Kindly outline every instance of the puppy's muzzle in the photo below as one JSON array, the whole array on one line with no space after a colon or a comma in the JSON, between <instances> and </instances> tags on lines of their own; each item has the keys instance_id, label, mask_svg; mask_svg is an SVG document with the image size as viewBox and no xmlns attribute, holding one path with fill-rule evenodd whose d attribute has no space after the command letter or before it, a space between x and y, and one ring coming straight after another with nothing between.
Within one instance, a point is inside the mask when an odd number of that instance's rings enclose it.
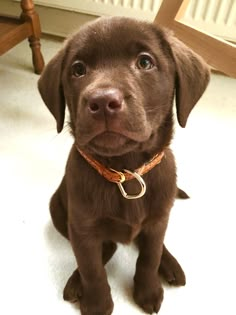
<instances>
[{"instance_id":1,"label":"puppy's muzzle","mask_svg":"<svg viewBox=\"0 0 236 315\"><path fill-rule=\"evenodd\" d=\"M89 113L95 118L104 118L104 116L108 117L110 116L114 116L123 110L124 106L124 98L120 90L115 88L107 88L105 89L97 89L94 91L89 93L86 98L87 100L87 105Z\"/></svg>"}]
</instances>

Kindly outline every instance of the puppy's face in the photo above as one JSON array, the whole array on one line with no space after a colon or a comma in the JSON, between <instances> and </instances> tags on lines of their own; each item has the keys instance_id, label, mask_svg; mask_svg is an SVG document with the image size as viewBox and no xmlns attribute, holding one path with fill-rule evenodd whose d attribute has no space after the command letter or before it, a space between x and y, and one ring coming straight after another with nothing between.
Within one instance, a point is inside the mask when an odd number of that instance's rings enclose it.
<instances>
[{"instance_id":1,"label":"puppy's face","mask_svg":"<svg viewBox=\"0 0 236 315\"><path fill-rule=\"evenodd\" d=\"M83 29L73 37L68 46L68 55L65 62L62 80L67 102L71 116L71 123L77 144L90 150L100 155L120 155L133 150L139 150L145 146L149 146L155 137L159 127L171 109L174 86L174 62L163 48L157 35L153 29L138 23L125 23L120 20L113 20L112 24L109 20L99 20L99 21Z\"/></svg>"},{"instance_id":2,"label":"puppy's face","mask_svg":"<svg viewBox=\"0 0 236 315\"><path fill-rule=\"evenodd\" d=\"M108 18L99 20L84 27L67 41L66 45L48 66L39 82L39 88L44 100L60 126L64 119L63 104L66 100L70 112L72 133L78 146L91 152L104 156L112 156L121 155L131 151L149 150L155 147L161 135L160 131L167 120L171 120L172 105L176 84L182 85L183 91L185 82L180 83L183 70L179 70L176 62L182 62L172 49L176 44L171 45L168 35L151 24L124 18ZM45 97L45 87L46 73L53 78L52 71L55 75L54 80L57 80L56 76L60 76L59 89L59 105L49 105L47 95ZM206 86L208 79L208 72L206 67L191 53L184 46L183 52L188 60L192 58L193 66L197 61L201 66L201 76L205 78L205 82L197 96L199 98ZM193 105L189 104L187 109L180 109L181 105L179 105L178 117L184 126L188 115L197 100L192 100ZM191 78L188 62L186 62L186 77ZM199 69L196 70L195 76L199 77ZM54 72L59 68L58 73ZM176 82L179 76L179 83Z\"/></svg>"}]
</instances>

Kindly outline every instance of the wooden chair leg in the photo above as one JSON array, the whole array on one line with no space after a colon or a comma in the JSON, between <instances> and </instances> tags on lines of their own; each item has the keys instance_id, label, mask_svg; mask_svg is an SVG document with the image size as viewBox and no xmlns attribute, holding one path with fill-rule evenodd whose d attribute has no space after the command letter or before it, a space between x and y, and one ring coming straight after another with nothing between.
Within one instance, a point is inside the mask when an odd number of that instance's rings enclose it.
<instances>
[{"instance_id":1,"label":"wooden chair leg","mask_svg":"<svg viewBox=\"0 0 236 315\"><path fill-rule=\"evenodd\" d=\"M29 38L30 48L31 46L32 52L32 57L34 68L36 74L40 74L42 71L44 67L44 60L41 51L41 46L40 41L41 31L39 17L35 10L32 0L21 0L21 6L22 10L21 19L27 22L29 22L29 24L32 30L32 34Z\"/></svg>"},{"instance_id":2,"label":"wooden chair leg","mask_svg":"<svg viewBox=\"0 0 236 315\"><path fill-rule=\"evenodd\" d=\"M189 0L163 0L163 1L155 18L155 19L154 23L165 26L165 27L172 28L172 25L176 19L179 20L185 12L189 3Z\"/></svg>"}]
</instances>

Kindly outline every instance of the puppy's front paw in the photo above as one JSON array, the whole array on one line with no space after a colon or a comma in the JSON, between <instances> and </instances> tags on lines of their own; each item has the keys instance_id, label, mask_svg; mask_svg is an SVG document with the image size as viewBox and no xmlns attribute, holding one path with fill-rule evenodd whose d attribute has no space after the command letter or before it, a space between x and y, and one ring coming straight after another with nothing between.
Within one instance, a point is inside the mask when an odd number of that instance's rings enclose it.
<instances>
[{"instance_id":1,"label":"puppy's front paw","mask_svg":"<svg viewBox=\"0 0 236 315\"><path fill-rule=\"evenodd\" d=\"M84 315L111 315L113 310L113 302L111 298L109 286L105 285L103 286L95 283L90 289L86 289L82 287L81 278L78 270L75 270L71 277L69 279L66 285L64 290L63 295L64 300L74 303L79 302L80 306L81 314Z\"/></svg>"},{"instance_id":2,"label":"puppy's front paw","mask_svg":"<svg viewBox=\"0 0 236 315\"><path fill-rule=\"evenodd\" d=\"M112 299L111 300L110 290L108 286L104 287L99 285L96 286L91 289L93 290L89 289L83 291L83 295L80 299L80 306L81 314L84 315L111 315L113 310L113 306L114 306Z\"/></svg>"},{"instance_id":3,"label":"puppy's front paw","mask_svg":"<svg viewBox=\"0 0 236 315\"><path fill-rule=\"evenodd\" d=\"M148 314L157 313L159 312L163 299L164 294L163 289L160 285L160 284L159 280L154 277L152 280L143 282L135 282L134 290L134 294L133 294L135 302Z\"/></svg>"},{"instance_id":4,"label":"puppy's front paw","mask_svg":"<svg viewBox=\"0 0 236 315\"><path fill-rule=\"evenodd\" d=\"M94 307L89 304L86 303L85 305L83 302L83 300L81 300L80 303L80 307L81 315L111 315L113 310L113 303L110 303L102 305L94 305Z\"/></svg>"}]
</instances>

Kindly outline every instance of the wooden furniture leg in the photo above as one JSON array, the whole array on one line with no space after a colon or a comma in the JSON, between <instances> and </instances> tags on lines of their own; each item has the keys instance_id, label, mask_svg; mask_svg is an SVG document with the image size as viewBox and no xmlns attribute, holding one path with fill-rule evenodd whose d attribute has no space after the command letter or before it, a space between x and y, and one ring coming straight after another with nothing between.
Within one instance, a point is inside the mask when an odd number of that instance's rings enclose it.
<instances>
[{"instance_id":1,"label":"wooden furniture leg","mask_svg":"<svg viewBox=\"0 0 236 315\"><path fill-rule=\"evenodd\" d=\"M162 25L173 30L177 37L190 47L207 61L209 65L222 72L232 77L236 78L236 47L234 44L225 41L199 30L197 30L187 25L180 21L188 6L190 0L163 0L162 4L160 8L154 21L155 24Z\"/></svg>"},{"instance_id":2,"label":"wooden furniture leg","mask_svg":"<svg viewBox=\"0 0 236 315\"><path fill-rule=\"evenodd\" d=\"M33 62L35 73L39 74L43 71L44 63L43 57L41 53L40 46L40 37L41 33L39 17L34 8L33 0L21 0L21 4L22 12L20 18L16 17L0 16L0 56L19 43L27 38L29 39L30 46L32 50Z\"/></svg>"},{"instance_id":3,"label":"wooden furniture leg","mask_svg":"<svg viewBox=\"0 0 236 315\"><path fill-rule=\"evenodd\" d=\"M29 22L31 29L32 35L28 38L30 46L32 50L32 57L35 73L40 74L42 71L44 67L44 62L40 47L41 47L40 40L41 31L40 26L39 17L37 13L35 12L34 5L32 1L33 0L22 0L21 3L22 12L21 17L22 21L27 22Z\"/></svg>"}]
</instances>

